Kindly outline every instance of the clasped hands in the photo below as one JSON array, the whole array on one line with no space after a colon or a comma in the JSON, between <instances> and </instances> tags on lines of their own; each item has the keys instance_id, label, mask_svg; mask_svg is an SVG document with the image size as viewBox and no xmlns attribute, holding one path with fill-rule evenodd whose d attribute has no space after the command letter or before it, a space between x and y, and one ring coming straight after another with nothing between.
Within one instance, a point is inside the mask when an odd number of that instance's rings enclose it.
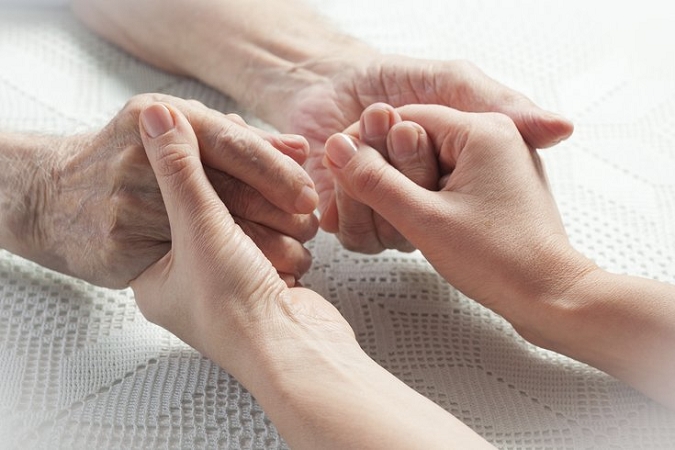
<instances>
[{"instance_id":1,"label":"clasped hands","mask_svg":"<svg viewBox=\"0 0 675 450\"><path fill-rule=\"evenodd\" d=\"M370 207L418 249L444 278L467 295L508 318L515 325L528 322L532 299L545 298L563 290L594 266L570 247L536 152L526 144L511 119L499 113L466 113L435 105L411 105L395 109L382 103L366 107L359 122L328 139L323 163L350 201ZM153 103L140 114L141 137L167 209L172 249L131 283L138 303L146 317L168 329L237 376L252 362L242 355L253 355L257 348L292 337L339 341L349 346L356 345L351 328L331 305L317 294L281 279L278 269L235 218L231 207L213 186L201 161L209 159L188 117L167 103ZM368 145L358 138L367 121L385 123L381 139ZM417 161L417 166L426 169L409 178L387 161L390 154L398 154L398 160ZM287 203L294 193L290 190L278 197Z\"/></svg>"},{"instance_id":2,"label":"clasped hands","mask_svg":"<svg viewBox=\"0 0 675 450\"><path fill-rule=\"evenodd\" d=\"M188 118L198 138L202 161L209 180L222 200L226 203L234 218L290 284L310 267L311 257L302 244L315 235L319 223L313 215L317 198L312 180L300 166L308 156L309 148L306 139L293 135L274 135L246 125L238 115L223 115L196 102L158 94L146 94L135 97L99 132L63 138L53 151L49 163L43 162L45 177L38 177L34 189L42 200L29 226L24 226L30 257L43 265L104 287L123 288L171 248L170 226L155 175L149 165L139 131L139 115L143 109L158 101L170 104Z\"/></svg>"}]
</instances>

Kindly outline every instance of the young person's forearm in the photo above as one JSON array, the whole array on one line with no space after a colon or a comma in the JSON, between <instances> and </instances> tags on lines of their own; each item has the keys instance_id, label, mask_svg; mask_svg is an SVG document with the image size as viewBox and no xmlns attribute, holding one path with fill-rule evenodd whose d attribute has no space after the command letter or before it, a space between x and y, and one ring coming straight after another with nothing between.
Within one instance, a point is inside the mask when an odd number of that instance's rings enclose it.
<instances>
[{"instance_id":1,"label":"young person's forearm","mask_svg":"<svg viewBox=\"0 0 675 450\"><path fill-rule=\"evenodd\" d=\"M648 279L631 276L612 274L599 269L590 273L565 294L562 300L552 304L551 314L558 322L558 326L549 328L551 334L536 336L535 342L597 368L636 388L653 399L675 409L675 286Z\"/></svg>"},{"instance_id":2,"label":"young person's forearm","mask_svg":"<svg viewBox=\"0 0 675 450\"><path fill-rule=\"evenodd\" d=\"M367 356L353 338L347 340L340 328L315 330L301 324L297 334L291 332L282 339L269 339L266 344L258 347L255 368L241 370L245 365L238 365L236 375L255 397L292 448L303 449L407 449L412 448L437 449L484 449L493 447L472 430L442 408L409 387ZM303 322L312 321L313 317L299 317Z\"/></svg>"}]
</instances>

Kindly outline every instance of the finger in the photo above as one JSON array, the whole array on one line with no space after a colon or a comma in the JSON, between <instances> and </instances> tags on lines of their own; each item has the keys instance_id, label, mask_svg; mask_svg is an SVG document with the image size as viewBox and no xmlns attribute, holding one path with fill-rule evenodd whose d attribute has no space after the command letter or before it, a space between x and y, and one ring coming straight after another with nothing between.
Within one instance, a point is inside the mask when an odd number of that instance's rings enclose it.
<instances>
[{"instance_id":1,"label":"finger","mask_svg":"<svg viewBox=\"0 0 675 450\"><path fill-rule=\"evenodd\" d=\"M424 131L431 146L434 150L439 166L439 173L445 174L454 168L460 152L466 145L466 141L486 124L487 113L478 115L458 111L452 108L439 105L406 105L397 109L404 121L416 122ZM479 116L483 120L476 120ZM442 149L444 154L440 153Z\"/></svg>"},{"instance_id":2,"label":"finger","mask_svg":"<svg viewBox=\"0 0 675 450\"><path fill-rule=\"evenodd\" d=\"M337 186L330 190L330 195L326 197L325 205L320 204L320 219L319 223L321 229L329 233L339 233L339 213L337 207L336 195L335 191L340 187ZM329 169L325 168L323 169L327 171Z\"/></svg>"},{"instance_id":3,"label":"finger","mask_svg":"<svg viewBox=\"0 0 675 450\"><path fill-rule=\"evenodd\" d=\"M373 211L373 221L377 237L383 248L388 249L394 249L403 252L411 252L415 250L415 247L390 223L377 212Z\"/></svg>"},{"instance_id":4,"label":"finger","mask_svg":"<svg viewBox=\"0 0 675 450\"><path fill-rule=\"evenodd\" d=\"M335 230L338 234L338 238L345 248L364 253L377 253L387 248L408 250L409 246L404 238L391 226L369 207L355 200L350 196L345 194L340 186L335 187L334 205L330 204L326 210L322 216L322 225L326 231ZM364 110L356 127L352 126L347 129L346 133L354 133L358 128L358 135L353 135L380 152L384 157L388 158L386 143L387 136L393 124L400 122L400 117L393 107L384 103L375 103ZM337 226L331 227L337 221Z\"/></svg>"},{"instance_id":5,"label":"finger","mask_svg":"<svg viewBox=\"0 0 675 450\"><path fill-rule=\"evenodd\" d=\"M318 230L318 220L314 214L291 214L281 209L266 199L256 190L239 180L221 172L207 167L206 172L209 179L219 196L230 212L232 216L240 218L247 221L254 222L291 237L301 242L306 242L314 237Z\"/></svg>"},{"instance_id":6,"label":"finger","mask_svg":"<svg viewBox=\"0 0 675 450\"><path fill-rule=\"evenodd\" d=\"M298 165L303 165L309 156L310 150L308 141L302 136L291 134L272 134L268 133L265 139L273 145L279 151L293 159Z\"/></svg>"},{"instance_id":7,"label":"finger","mask_svg":"<svg viewBox=\"0 0 675 450\"><path fill-rule=\"evenodd\" d=\"M423 128L413 122L405 121L401 123L399 115L399 121L392 126L387 136L386 146L390 163L411 181L426 189L435 190L438 185L438 166L436 154ZM387 221L382 218L378 213L374 213L374 222L379 239L383 246L405 252L414 251L415 247Z\"/></svg>"},{"instance_id":8,"label":"finger","mask_svg":"<svg viewBox=\"0 0 675 450\"><path fill-rule=\"evenodd\" d=\"M404 121L396 124L392 127L387 138L387 145L390 163L412 181L426 189L433 190L437 186L439 174L437 156L425 129L416 123L408 121Z\"/></svg>"},{"instance_id":9,"label":"finger","mask_svg":"<svg viewBox=\"0 0 675 450\"><path fill-rule=\"evenodd\" d=\"M512 120L504 114L498 113L466 113L443 106L437 105L412 105L399 108L399 112L404 119L414 121L425 129L431 143L438 155L439 174L444 176L451 172L456 165L461 153L467 148L476 148L484 151L472 152L472 157L481 159L480 165L505 165L513 168L515 158L521 158L527 155L527 160L531 159L530 153L523 139Z\"/></svg>"},{"instance_id":10,"label":"finger","mask_svg":"<svg viewBox=\"0 0 675 450\"><path fill-rule=\"evenodd\" d=\"M353 199L338 185L335 189L335 198L338 215L338 232L337 237L344 247L349 250L369 254L374 254L382 251L386 248L379 239L374 221L374 216L371 207Z\"/></svg>"},{"instance_id":11,"label":"finger","mask_svg":"<svg viewBox=\"0 0 675 450\"><path fill-rule=\"evenodd\" d=\"M367 107L361 115L359 123L359 136L357 136L362 142L377 150L388 160L388 154L386 144L387 136L392 126L401 121L401 119L399 115L392 106L384 103L376 103Z\"/></svg>"},{"instance_id":12,"label":"finger","mask_svg":"<svg viewBox=\"0 0 675 450\"><path fill-rule=\"evenodd\" d=\"M356 200L369 206L391 224L404 236L414 243L410 238L419 232L419 223L424 223L423 218L432 217L434 212L438 207L435 196L427 190L417 185L385 161L377 151L363 144L357 144L349 137L343 134L332 135L326 143L326 163L335 178L348 194Z\"/></svg>"},{"instance_id":13,"label":"finger","mask_svg":"<svg viewBox=\"0 0 675 450\"><path fill-rule=\"evenodd\" d=\"M374 253L388 248L403 251L411 251L411 246L403 236L390 224L377 213L346 195L342 195L342 204L338 206L341 222L353 229L358 225L369 220L372 229L358 235L349 236L350 244L356 249L366 253ZM359 137L361 141L380 152L386 159L390 161L391 155L387 146L387 139L392 127L401 121L400 116L393 107L385 103L376 103L367 107L361 115L359 122ZM343 246L348 239L345 235L350 232L345 226L341 226L340 233ZM351 213L345 214L350 209Z\"/></svg>"},{"instance_id":14,"label":"finger","mask_svg":"<svg viewBox=\"0 0 675 450\"><path fill-rule=\"evenodd\" d=\"M162 194L171 226L172 240L175 244L179 238L193 234L180 232L191 228L192 222L210 212L214 217L223 216L220 220L215 220L220 226L234 223L207 178L200 160L198 141L193 129L181 113L164 104L155 103L142 111L139 118L142 140Z\"/></svg>"},{"instance_id":15,"label":"finger","mask_svg":"<svg viewBox=\"0 0 675 450\"><path fill-rule=\"evenodd\" d=\"M545 110L539 107L526 96L501 84L488 76L471 63L463 61L444 62L433 69L438 75L433 78L440 84L428 92L440 92L448 105L463 111L482 112L500 112L511 117L518 129L530 146L537 148L545 148L554 145L567 138L573 133L574 127L571 121L557 114ZM427 103L438 103L438 98L430 97L423 102Z\"/></svg>"},{"instance_id":16,"label":"finger","mask_svg":"<svg viewBox=\"0 0 675 450\"><path fill-rule=\"evenodd\" d=\"M295 278L299 278L308 271L311 266L312 260L310 252L298 241L261 225L246 221L236 219L236 221L242 229L248 235L267 258L278 272L294 275Z\"/></svg>"},{"instance_id":17,"label":"finger","mask_svg":"<svg viewBox=\"0 0 675 450\"><path fill-rule=\"evenodd\" d=\"M292 134L277 134L254 126L248 125L242 117L234 113L226 114L226 117L241 126L247 127L272 145L278 150L284 154L290 157L297 163L303 165L309 155L310 149L308 141L303 136Z\"/></svg>"},{"instance_id":18,"label":"finger","mask_svg":"<svg viewBox=\"0 0 675 450\"><path fill-rule=\"evenodd\" d=\"M281 279L286 285L287 287L291 288L296 287L297 283L297 281L294 275L290 274L282 273L278 273L278 274Z\"/></svg>"},{"instance_id":19,"label":"finger","mask_svg":"<svg viewBox=\"0 0 675 450\"><path fill-rule=\"evenodd\" d=\"M282 153L248 127L237 124L212 111L196 111L191 116L191 122L199 139L203 161L207 165L236 177L258 190L264 197L288 212L310 213L317 207L318 197L311 179L304 169L291 158Z\"/></svg>"}]
</instances>

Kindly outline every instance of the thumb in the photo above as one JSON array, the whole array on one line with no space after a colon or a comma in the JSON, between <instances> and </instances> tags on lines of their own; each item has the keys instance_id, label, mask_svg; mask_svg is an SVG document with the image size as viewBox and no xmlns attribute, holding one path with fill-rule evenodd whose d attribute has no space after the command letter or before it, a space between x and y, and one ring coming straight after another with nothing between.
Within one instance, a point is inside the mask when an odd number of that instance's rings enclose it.
<instances>
[{"instance_id":1,"label":"thumb","mask_svg":"<svg viewBox=\"0 0 675 450\"><path fill-rule=\"evenodd\" d=\"M378 151L362 143L356 141L346 134L335 134L328 139L325 145L326 150L324 164L332 173L334 178L350 197L367 205L379 214L411 242L415 241L415 231L419 232L419 223L430 214L433 208L437 207L436 202L438 196L418 185L388 163Z\"/></svg>"},{"instance_id":2,"label":"thumb","mask_svg":"<svg viewBox=\"0 0 675 450\"><path fill-rule=\"evenodd\" d=\"M199 144L193 128L183 114L166 104L156 103L141 111L139 120L142 140L150 163L155 174L165 205L172 231L172 241L176 236L176 230L186 228L194 218L203 217L205 209L214 209L213 205L220 205L225 210L207 177L200 159Z\"/></svg>"}]
</instances>

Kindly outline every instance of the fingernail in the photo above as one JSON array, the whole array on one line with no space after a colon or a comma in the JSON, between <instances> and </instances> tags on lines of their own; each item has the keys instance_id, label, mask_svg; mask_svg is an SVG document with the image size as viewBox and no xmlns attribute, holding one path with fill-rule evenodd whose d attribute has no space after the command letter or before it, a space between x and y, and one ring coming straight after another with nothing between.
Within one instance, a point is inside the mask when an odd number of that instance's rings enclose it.
<instances>
[{"instance_id":1,"label":"fingernail","mask_svg":"<svg viewBox=\"0 0 675 450\"><path fill-rule=\"evenodd\" d=\"M366 137L380 137L385 135L388 133L390 126L390 112L384 109L374 109L369 111L365 114L363 119L364 131Z\"/></svg>"},{"instance_id":2,"label":"fingernail","mask_svg":"<svg viewBox=\"0 0 675 450\"><path fill-rule=\"evenodd\" d=\"M317 207L319 198L317 192L313 189L305 185L302 189L295 202L295 206L298 211L308 213L314 211Z\"/></svg>"},{"instance_id":3,"label":"fingernail","mask_svg":"<svg viewBox=\"0 0 675 450\"><path fill-rule=\"evenodd\" d=\"M173 117L167 107L158 103L143 110L140 115L140 120L145 131L151 138L155 138L164 134L173 129L175 125Z\"/></svg>"},{"instance_id":4,"label":"fingernail","mask_svg":"<svg viewBox=\"0 0 675 450\"><path fill-rule=\"evenodd\" d=\"M298 135L288 134L280 135L280 138L284 144L285 144L289 147L296 149L305 150L308 146L307 140L303 137Z\"/></svg>"},{"instance_id":5,"label":"fingernail","mask_svg":"<svg viewBox=\"0 0 675 450\"><path fill-rule=\"evenodd\" d=\"M326 145L326 155L332 164L338 168L342 168L347 165L347 164L356 153L358 151L354 140L346 134L339 133L335 138L331 139L329 145Z\"/></svg>"},{"instance_id":6,"label":"fingernail","mask_svg":"<svg viewBox=\"0 0 675 450\"><path fill-rule=\"evenodd\" d=\"M412 124L402 124L396 128L396 133L393 137L390 150L392 157L400 161L406 159L408 156L413 155L417 152L419 144L420 132L421 130Z\"/></svg>"}]
</instances>

